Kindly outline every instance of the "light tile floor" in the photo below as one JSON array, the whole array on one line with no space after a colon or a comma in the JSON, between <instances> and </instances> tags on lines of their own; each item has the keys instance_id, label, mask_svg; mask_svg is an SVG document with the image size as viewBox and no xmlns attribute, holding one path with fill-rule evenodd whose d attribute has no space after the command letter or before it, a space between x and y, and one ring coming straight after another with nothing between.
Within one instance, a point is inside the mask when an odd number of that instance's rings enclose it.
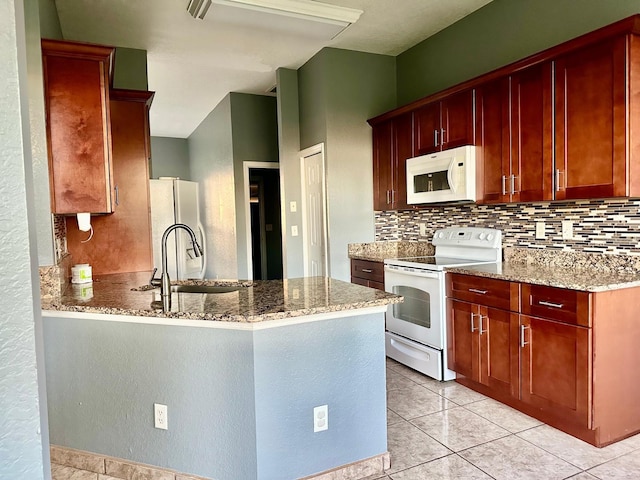
<instances>
[{"instance_id":1,"label":"light tile floor","mask_svg":"<svg viewBox=\"0 0 640 480\"><path fill-rule=\"evenodd\" d=\"M556 479L589 480L640 480L640 434L604 448L596 448L502 404L454 382L438 382L390 359L387 359L388 435L388 446L391 456L391 469L383 476L371 477L367 480L414 480L445 479L552 480Z\"/></svg>"}]
</instances>

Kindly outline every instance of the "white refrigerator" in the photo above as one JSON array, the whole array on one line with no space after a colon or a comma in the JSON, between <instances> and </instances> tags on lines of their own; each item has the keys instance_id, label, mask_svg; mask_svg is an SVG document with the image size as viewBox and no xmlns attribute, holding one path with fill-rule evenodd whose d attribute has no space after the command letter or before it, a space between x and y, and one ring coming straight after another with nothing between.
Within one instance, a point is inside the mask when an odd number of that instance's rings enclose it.
<instances>
[{"instance_id":1,"label":"white refrigerator","mask_svg":"<svg viewBox=\"0 0 640 480\"><path fill-rule=\"evenodd\" d=\"M204 230L200 222L198 187L198 183L167 177L150 180L150 196L154 266L158 269L155 277L159 277L162 270L161 249L161 240L165 229L176 223L182 223L188 225L195 233L204 254L199 257L195 256L190 236L184 229L178 229L169 234L167 241L167 261L170 280L203 279L206 266L206 251Z\"/></svg>"}]
</instances>

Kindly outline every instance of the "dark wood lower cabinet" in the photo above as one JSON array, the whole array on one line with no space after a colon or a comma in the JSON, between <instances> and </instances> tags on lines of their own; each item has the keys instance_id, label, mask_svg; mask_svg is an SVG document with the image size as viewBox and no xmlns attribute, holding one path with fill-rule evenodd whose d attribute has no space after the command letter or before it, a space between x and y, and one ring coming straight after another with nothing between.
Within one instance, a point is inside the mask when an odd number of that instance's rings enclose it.
<instances>
[{"instance_id":1,"label":"dark wood lower cabinet","mask_svg":"<svg viewBox=\"0 0 640 480\"><path fill-rule=\"evenodd\" d=\"M351 259L351 283L365 286L385 291L384 278L384 266L383 262L372 261L359 259Z\"/></svg>"},{"instance_id":2,"label":"dark wood lower cabinet","mask_svg":"<svg viewBox=\"0 0 640 480\"><path fill-rule=\"evenodd\" d=\"M459 274L447 274L448 304L448 326L447 341L449 368L457 372L457 382L511 406L546 423L599 447L607 445L640 432L640 375L637 368L640 363L640 322L637 317L637 299L640 295L640 287L598 292L583 292L507 282L502 290L511 292L512 299L509 311L454 298L465 296L463 286L483 285L485 278ZM545 314L548 318L525 314L523 310ZM497 294L486 299L496 302Z\"/></svg>"}]
</instances>

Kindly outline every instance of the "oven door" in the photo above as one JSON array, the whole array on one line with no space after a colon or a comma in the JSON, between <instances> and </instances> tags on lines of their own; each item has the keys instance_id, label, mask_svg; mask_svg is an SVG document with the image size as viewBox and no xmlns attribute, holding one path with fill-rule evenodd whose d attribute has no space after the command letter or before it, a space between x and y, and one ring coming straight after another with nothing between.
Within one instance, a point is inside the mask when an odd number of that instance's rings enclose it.
<instances>
[{"instance_id":1,"label":"oven door","mask_svg":"<svg viewBox=\"0 0 640 480\"><path fill-rule=\"evenodd\" d=\"M399 335L440 350L444 349L444 299L445 295L444 272L427 271L415 269L407 269L397 270L389 266L385 266L385 290L404 297L404 302L396 304L389 305L386 314L386 329Z\"/></svg>"}]
</instances>

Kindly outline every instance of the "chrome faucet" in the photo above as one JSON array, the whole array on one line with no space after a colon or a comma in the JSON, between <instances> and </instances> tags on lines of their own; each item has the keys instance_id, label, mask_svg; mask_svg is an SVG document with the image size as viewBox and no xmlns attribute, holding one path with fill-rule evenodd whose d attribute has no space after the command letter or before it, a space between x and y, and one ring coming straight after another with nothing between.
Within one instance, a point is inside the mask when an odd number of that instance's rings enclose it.
<instances>
[{"instance_id":1,"label":"chrome faucet","mask_svg":"<svg viewBox=\"0 0 640 480\"><path fill-rule=\"evenodd\" d=\"M170 311L171 307L171 288L170 279L168 273L167 248L167 240L170 233L177 229L185 229L190 236L193 246L194 254L197 258L203 255L203 251L197 241L194 231L187 224L180 224L176 223L168 227L163 234L161 242L162 249L161 253L162 257L162 269L160 281L159 280L161 297L164 311ZM153 285L157 285L158 281L152 277L151 284Z\"/></svg>"}]
</instances>

